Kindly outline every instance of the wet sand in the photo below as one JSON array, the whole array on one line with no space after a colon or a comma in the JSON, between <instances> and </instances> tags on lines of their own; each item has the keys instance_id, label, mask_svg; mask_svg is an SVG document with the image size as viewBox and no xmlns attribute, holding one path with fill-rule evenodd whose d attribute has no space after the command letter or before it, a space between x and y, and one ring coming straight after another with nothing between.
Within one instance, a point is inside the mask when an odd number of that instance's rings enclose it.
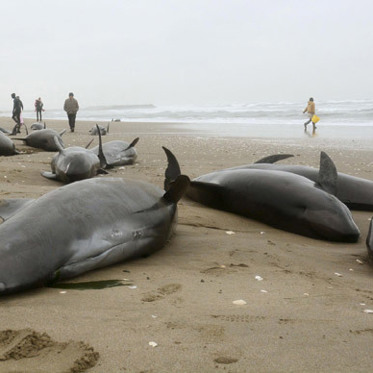
<instances>
[{"instance_id":1,"label":"wet sand","mask_svg":"<svg viewBox=\"0 0 373 373\"><path fill-rule=\"evenodd\" d=\"M185 198L179 203L179 222L176 234L162 250L149 257L90 272L70 281L75 282L126 279L134 285L95 290L65 290L53 288L41 288L0 298L0 372L63 372L70 371L111 372L365 372L371 371L373 361L371 347L373 331L373 315L363 311L373 308L373 267L367 263L365 240L372 213L354 211L353 216L361 231L361 240L355 244L330 243L284 232L245 218L207 208ZM268 137L219 137L170 124L134 123L111 123L110 134L102 138L107 141L119 138L129 142L139 135L137 164L110 170L110 176L140 179L162 186L166 161L161 145L170 148L178 159L183 173L193 178L213 170L253 162L267 155L278 153L292 153L296 157L282 162L318 167L320 150L325 150L334 161L339 171L373 180L373 151L368 138L350 138L326 133L321 127L314 137L305 135L300 125L298 138ZM49 170L52 154L17 143L17 148L25 153L16 156L0 158L0 198L35 198L62 185L40 176L40 171ZM34 335L38 341L50 338L53 347L44 348L15 360L9 356L8 335ZM63 137L66 146L77 145L84 146L93 138L87 133L94 123L78 121L75 133L66 133ZM68 128L67 121L47 120L47 126L59 130ZM0 118L0 126L10 129L13 125L9 118ZM88 360L87 364L77 368L76 361ZM237 300L245 300L245 305L232 304ZM156 342L155 348L148 342Z\"/></svg>"}]
</instances>

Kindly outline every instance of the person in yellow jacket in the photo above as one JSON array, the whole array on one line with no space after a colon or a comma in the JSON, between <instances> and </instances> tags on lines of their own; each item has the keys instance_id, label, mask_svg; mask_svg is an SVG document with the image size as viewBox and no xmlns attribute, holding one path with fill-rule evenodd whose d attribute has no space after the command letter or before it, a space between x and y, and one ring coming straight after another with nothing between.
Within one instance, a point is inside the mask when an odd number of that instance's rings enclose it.
<instances>
[{"instance_id":1,"label":"person in yellow jacket","mask_svg":"<svg viewBox=\"0 0 373 373\"><path fill-rule=\"evenodd\" d=\"M307 127L307 126L311 121L313 126L313 130L317 129L316 128L316 126L314 122L313 121L312 123L312 119L315 114L315 106L314 99L311 97L309 100L307 105L303 112L303 113L307 113L308 117L309 115L309 120L303 124L306 131Z\"/></svg>"}]
</instances>

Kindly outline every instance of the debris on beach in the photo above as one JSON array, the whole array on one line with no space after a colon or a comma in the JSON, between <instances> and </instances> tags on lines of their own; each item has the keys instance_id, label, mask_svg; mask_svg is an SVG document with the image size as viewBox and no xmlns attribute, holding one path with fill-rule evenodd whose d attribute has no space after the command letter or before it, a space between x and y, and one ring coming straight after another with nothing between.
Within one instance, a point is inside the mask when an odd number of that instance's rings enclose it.
<instances>
[{"instance_id":1,"label":"debris on beach","mask_svg":"<svg viewBox=\"0 0 373 373\"><path fill-rule=\"evenodd\" d=\"M373 309L364 309L364 313L371 314L373 314Z\"/></svg>"},{"instance_id":2,"label":"debris on beach","mask_svg":"<svg viewBox=\"0 0 373 373\"><path fill-rule=\"evenodd\" d=\"M257 275L256 274L255 279L258 281L262 281L263 279L261 276Z\"/></svg>"},{"instance_id":3,"label":"debris on beach","mask_svg":"<svg viewBox=\"0 0 373 373\"><path fill-rule=\"evenodd\" d=\"M236 233L233 231L226 231L226 234L230 235L234 235Z\"/></svg>"},{"instance_id":4,"label":"debris on beach","mask_svg":"<svg viewBox=\"0 0 373 373\"><path fill-rule=\"evenodd\" d=\"M157 347L158 345L156 342L152 341L150 341L149 344L151 347Z\"/></svg>"},{"instance_id":5,"label":"debris on beach","mask_svg":"<svg viewBox=\"0 0 373 373\"><path fill-rule=\"evenodd\" d=\"M236 300L232 302L233 304L238 305L246 305L247 303L247 302L241 299L240 300Z\"/></svg>"},{"instance_id":6,"label":"debris on beach","mask_svg":"<svg viewBox=\"0 0 373 373\"><path fill-rule=\"evenodd\" d=\"M335 272L334 275L336 275L338 277L343 277L343 275L337 272Z\"/></svg>"}]
</instances>

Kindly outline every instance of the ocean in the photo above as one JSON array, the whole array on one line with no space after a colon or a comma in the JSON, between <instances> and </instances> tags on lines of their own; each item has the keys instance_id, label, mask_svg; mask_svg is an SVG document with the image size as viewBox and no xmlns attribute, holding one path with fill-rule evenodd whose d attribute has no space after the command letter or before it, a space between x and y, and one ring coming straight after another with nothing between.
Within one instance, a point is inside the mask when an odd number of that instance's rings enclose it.
<instances>
[{"instance_id":1,"label":"ocean","mask_svg":"<svg viewBox=\"0 0 373 373\"><path fill-rule=\"evenodd\" d=\"M306 101L302 102L263 102L242 104L186 106L150 105L125 105L103 106L82 107L78 114L77 120L103 121L119 120L123 122L152 122L171 123L176 127L194 131L198 133L216 136L244 136L271 137L274 133L283 137L297 137L307 118L302 112L306 105ZM373 137L373 100L346 100L344 101L316 101L316 113L320 118L317 129L329 135L335 135L341 137ZM66 115L63 109L57 110L45 110L43 119L66 119ZM35 118L35 112L26 110L23 114L25 118ZM4 111L0 115L9 116Z\"/></svg>"}]
</instances>

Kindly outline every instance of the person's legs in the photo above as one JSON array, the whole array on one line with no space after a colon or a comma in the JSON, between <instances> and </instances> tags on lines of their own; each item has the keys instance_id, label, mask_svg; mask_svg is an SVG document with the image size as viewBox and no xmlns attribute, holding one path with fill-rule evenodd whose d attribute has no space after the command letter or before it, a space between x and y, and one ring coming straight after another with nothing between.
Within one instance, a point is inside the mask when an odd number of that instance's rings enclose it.
<instances>
[{"instance_id":1,"label":"person's legs","mask_svg":"<svg viewBox=\"0 0 373 373\"><path fill-rule=\"evenodd\" d=\"M16 124L13 129L11 135L17 135L15 134L20 133L20 115L21 113L16 111L15 113L14 111L12 118L16 123Z\"/></svg>"},{"instance_id":2,"label":"person's legs","mask_svg":"<svg viewBox=\"0 0 373 373\"><path fill-rule=\"evenodd\" d=\"M68 114L69 122L69 124L71 132L74 132L75 126L75 122L76 114Z\"/></svg>"},{"instance_id":3,"label":"person's legs","mask_svg":"<svg viewBox=\"0 0 373 373\"><path fill-rule=\"evenodd\" d=\"M309 120L308 121L304 123L304 128L307 129L307 125L310 123L311 123L313 115L314 114L308 113L309 117Z\"/></svg>"}]
</instances>

